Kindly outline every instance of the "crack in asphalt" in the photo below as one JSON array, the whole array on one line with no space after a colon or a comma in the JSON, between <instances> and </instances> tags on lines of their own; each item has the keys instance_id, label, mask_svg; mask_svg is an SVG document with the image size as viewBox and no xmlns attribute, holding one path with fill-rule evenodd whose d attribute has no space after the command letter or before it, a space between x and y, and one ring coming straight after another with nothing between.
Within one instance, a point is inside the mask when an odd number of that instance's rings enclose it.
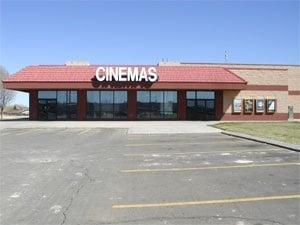
<instances>
[{"instance_id":1,"label":"crack in asphalt","mask_svg":"<svg viewBox=\"0 0 300 225\"><path fill-rule=\"evenodd\" d=\"M87 182L83 182L77 189L73 194L68 205L66 207L62 214L63 214L63 220L60 225L62 225L66 223L69 210L71 207L74 201L74 200L81 190L89 183L91 183L95 181L96 180L89 175L89 170L85 167L81 165L80 165L76 167L80 167L84 172L83 173L85 178L87 178ZM71 166L74 166L74 160L71 160ZM79 161L76 162L80 163Z\"/></svg>"}]
</instances>

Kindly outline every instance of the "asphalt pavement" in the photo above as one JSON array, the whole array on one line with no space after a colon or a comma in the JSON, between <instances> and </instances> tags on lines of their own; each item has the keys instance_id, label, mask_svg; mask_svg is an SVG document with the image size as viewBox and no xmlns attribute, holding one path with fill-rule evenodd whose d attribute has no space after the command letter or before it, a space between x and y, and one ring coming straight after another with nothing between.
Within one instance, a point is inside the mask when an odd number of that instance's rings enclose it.
<instances>
[{"instance_id":1,"label":"asphalt pavement","mask_svg":"<svg viewBox=\"0 0 300 225\"><path fill-rule=\"evenodd\" d=\"M279 224L293 225L300 224L300 213L299 153L277 147L216 133L180 134L136 134L128 133L128 129L114 128L10 128L1 130L1 168L0 172L1 184L0 218L1 224L26 224L30 225L75 224L85 225L106 224L197 224L270 225Z\"/></svg>"}]
</instances>

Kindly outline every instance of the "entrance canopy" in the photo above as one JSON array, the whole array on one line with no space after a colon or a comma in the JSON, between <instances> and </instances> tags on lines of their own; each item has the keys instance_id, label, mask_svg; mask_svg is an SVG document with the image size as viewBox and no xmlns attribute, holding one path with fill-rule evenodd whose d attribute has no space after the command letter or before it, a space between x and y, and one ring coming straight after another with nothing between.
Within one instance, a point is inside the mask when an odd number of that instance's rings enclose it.
<instances>
[{"instance_id":1,"label":"entrance canopy","mask_svg":"<svg viewBox=\"0 0 300 225\"><path fill-rule=\"evenodd\" d=\"M113 89L196 89L219 90L238 90L245 89L247 82L232 72L222 67L188 66L155 66L158 77L158 81L154 82L124 82L120 81L106 82L99 82L95 77L96 71L99 66L108 67L120 67L118 66L146 68L153 67L152 65L70 65L33 65L24 68L3 81L5 88L9 89L25 91L37 89L96 89L94 88L104 89L108 88Z\"/></svg>"}]
</instances>

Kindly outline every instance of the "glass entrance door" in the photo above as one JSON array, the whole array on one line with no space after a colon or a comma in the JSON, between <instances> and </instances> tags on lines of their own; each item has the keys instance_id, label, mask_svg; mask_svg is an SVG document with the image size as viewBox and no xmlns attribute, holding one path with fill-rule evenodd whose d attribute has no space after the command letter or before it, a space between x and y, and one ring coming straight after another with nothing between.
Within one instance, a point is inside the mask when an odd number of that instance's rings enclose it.
<instances>
[{"instance_id":1,"label":"glass entrance door","mask_svg":"<svg viewBox=\"0 0 300 225\"><path fill-rule=\"evenodd\" d=\"M187 106L186 104L187 118L189 120L214 120L215 118L215 105L214 92L212 91L187 91Z\"/></svg>"},{"instance_id":2,"label":"glass entrance door","mask_svg":"<svg viewBox=\"0 0 300 225\"><path fill-rule=\"evenodd\" d=\"M57 104L56 99L39 99L38 104L39 119L42 120L56 120L57 116L56 112L56 108Z\"/></svg>"}]
</instances>

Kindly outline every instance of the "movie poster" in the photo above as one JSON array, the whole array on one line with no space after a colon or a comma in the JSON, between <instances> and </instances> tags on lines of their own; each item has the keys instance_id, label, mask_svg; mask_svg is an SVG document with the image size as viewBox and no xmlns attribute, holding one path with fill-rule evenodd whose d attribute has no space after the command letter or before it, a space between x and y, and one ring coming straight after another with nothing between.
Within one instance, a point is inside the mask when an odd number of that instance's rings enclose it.
<instances>
[{"instance_id":1,"label":"movie poster","mask_svg":"<svg viewBox=\"0 0 300 225\"><path fill-rule=\"evenodd\" d=\"M242 109L242 99L234 99L233 102L233 113L241 113Z\"/></svg>"},{"instance_id":2,"label":"movie poster","mask_svg":"<svg viewBox=\"0 0 300 225\"><path fill-rule=\"evenodd\" d=\"M264 99L256 99L255 103L256 101L256 108L255 106L256 110L256 113L263 113L264 111Z\"/></svg>"},{"instance_id":3,"label":"movie poster","mask_svg":"<svg viewBox=\"0 0 300 225\"><path fill-rule=\"evenodd\" d=\"M275 104L275 99L268 99L267 102L267 112L270 113L274 113L276 108L274 107L276 107Z\"/></svg>"},{"instance_id":4,"label":"movie poster","mask_svg":"<svg viewBox=\"0 0 300 225\"><path fill-rule=\"evenodd\" d=\"M253 99L246 99L245 101L244 108L244 112L247 113L252 113L253 111Z\"/></svg>"}]
</instances>

